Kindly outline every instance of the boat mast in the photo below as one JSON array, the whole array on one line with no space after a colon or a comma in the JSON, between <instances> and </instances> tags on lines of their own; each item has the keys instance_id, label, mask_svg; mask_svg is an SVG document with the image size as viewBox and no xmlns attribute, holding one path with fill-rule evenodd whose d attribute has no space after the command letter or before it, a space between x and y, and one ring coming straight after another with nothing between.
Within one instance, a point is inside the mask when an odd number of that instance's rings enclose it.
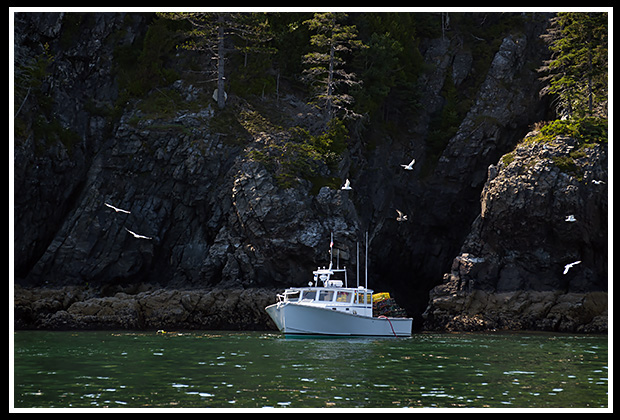
<instances>
[{"instance_id":1,"label":"boat mast","mask_svg":"<svg viewBox=\"0 0 620 420\"><path fill-rule=\"evenodd\" d=\"M330 245L330 263L329 267L330 271L333 265L333 244L334 246L333 239L333 232L331 232Z\"/></svg>"},{"instance_id":2,"label":"boat mast","mask_svg":"<svg viewBox=\"0 0 620 420\"><path fill-rule=\"evenodd\" d=\"M365 287L367 290L368 271L368 233L366 230L366 244L365 263Z\"/></svg>"},{"instance_id":3,"label":"boat mast","mask_svg":"<svg viewBox=\"0 0 620 420\"><path fill-rule=\"evenodd\" d=\"M356 275L357 287L359 288L360 273L359 266L359 241L357 241L357 261L356 268L357 270Z\"/></svg>"}]
</instances>

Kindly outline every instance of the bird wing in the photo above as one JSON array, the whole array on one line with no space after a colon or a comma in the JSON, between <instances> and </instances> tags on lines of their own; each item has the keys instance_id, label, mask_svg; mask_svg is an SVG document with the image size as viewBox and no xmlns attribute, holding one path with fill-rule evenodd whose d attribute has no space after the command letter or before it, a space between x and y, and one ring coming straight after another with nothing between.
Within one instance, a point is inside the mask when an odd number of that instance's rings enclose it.
<instances>
[{"instance_id":1,"label":"bird wing","mask_svg":"<svg viewBox=\"0 0 620 420\"><path fill-rule=\"evenodd\" d=\"M117 212L121 212L129 214L131 213L130 211L118 208L108 203L103 203L108 207L113 209L113 210Z\"/></svg>"},{"instance_id":2,"label":"bird wing","mask_svg":"<svg viewBox=\"0 0 620 420\"><path fill-rule=\"evenodd\" d=\"M143 235L138 234L132 231L125 227L125 230L129 232L131 234L136 238L141 239L152 239L152 237L148 237Z\"/></svg>"},{"instance_id":3,"label":"bird wing","mask_svg":"<svg viewBox=\"0 0 620 420\"><path fill-rule=\"evenodd\" d=\"M565 268L563 274L566 274L569 270L571 268L576 265L581 263L581 261L577 261L570 263L566 265L565 264Z\"/></svg>"}]
</instances>

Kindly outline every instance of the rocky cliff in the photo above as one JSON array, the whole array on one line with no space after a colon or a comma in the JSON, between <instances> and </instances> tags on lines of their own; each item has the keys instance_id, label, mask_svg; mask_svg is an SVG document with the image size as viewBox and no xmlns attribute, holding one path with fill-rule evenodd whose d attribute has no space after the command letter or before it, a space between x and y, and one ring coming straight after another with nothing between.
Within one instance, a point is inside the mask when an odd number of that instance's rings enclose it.
<instances>
[{"instance_id":1,"label":"rocky cliff","mask_svg":"<svg viewBox=\"0 0 620 420\"><path fill-rule=\"evenodd\" d=\"M318 117L293 88L277 97L243 97L230 92L225 110L217 110L212 99L212 87L185 76L142 97L119 102L119 72L113 59L121 47L139 44L153 16L138 14L92 14L78 19L63 13L19 14L15 19L15 58L22 65L46 58L48 66L37 91L17 95L20 123L16 123L14 188L15 316L19 328L272 328L261 309L275 299L275 291L290 285L306 285L311 269L328 261L329 234L333 231L341 262L355 272L355 244L368 230L370 239L370 286L379 291L391 291L421 329L425 309L427 328L461 328L454 318L482 314L463 307L461 300L487 293L488 301L507 291L529 303L531 291L553 294L557 313L568 293L585 293L582 306L590 308L606 288L606 248L598 246L606 235L606 200L588 201L590 189L551 170L549 164L514 167L521 161L533 162L543 149L517 148L511 165L496 162L522 139L531 123L543 119L548 109L538 96L539 84L535 70L547 52L538 38L546 26L546 16L536 16L514 30L505 30L489 59L480 66L471 40L457 33L447 37L421 40L419 48L425 64L419 78L416 113L394 110L390 124L397 129L354 129L336 164L319 166L318 175L282 182L270 161L260 158L267 149L290 153L297 127L313 128ZM529 197L547 196L578 196L583 201L555 205L535 225L549 230L548 220L570 210L580 222L572 225L558 222L556 236L533 254L542 262L533 268L528 243L542 237L531 225L507 222L508 215L528 213ZM453 132L439 141L430 134L448 103L447 88L460 89L470 105ZM585 151L580 164L593 180L607 167L603 146ZM485 327L548 328L534 316L530 322L485 321ZM553 271L574 257L584 262L566 277ZM554 177L523 178L522 172L545 166ZM179 67L192 57L179 51L172 65ZM412 172L399 167L415 156L417 162ZM396 208L408 214L408 222L396 222ZM340 190L341 181L351 179L353 190ZM438 286L456 254L451 274ZM559 232L573 236L574 245L560 238ZM499 170L488 177L487 168L492 162ZM548 280L543 288L529 273ZM450 302L446 289L460 297Z\"/></svg>"},{"instance_id":2,"label":"rocky cliff","mask_svg":"<svg viewBox=\"0 0 620 420\"><path fill-rule=\"evenodd\" d=\"M607 332L608 197L607 182L607 143L585 144L574 138L563 136L542 140L538 133L532 132L511 152L489 167L487 180L481 195L481 213L472 225L471 230L443 283L431 290L429 306L425 313L425 328L462 330L521 329L579 332Z\"/></svg>"}]
</instances>

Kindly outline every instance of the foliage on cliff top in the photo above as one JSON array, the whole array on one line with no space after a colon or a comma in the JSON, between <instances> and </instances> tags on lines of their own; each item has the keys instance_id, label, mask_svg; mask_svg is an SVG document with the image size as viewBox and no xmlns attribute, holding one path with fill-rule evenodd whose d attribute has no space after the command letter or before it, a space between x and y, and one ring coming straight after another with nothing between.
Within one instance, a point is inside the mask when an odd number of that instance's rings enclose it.
<instances>
[{"instance_id":1,"label":"foliage on cliff top","mask_svg":"<svg viewBox=\"0 0 620 420\"><path fill-rule=\"evenodd\" d=\"M536 135L528 138L529 141L536 142L546 142L551 141L558 136L567 136L572 137L578 140L580 146L592 143L607 143L608 139L608 122L606 118L588 117L578 119L556 120L548 123L542 127Z\"/></svg>"},{"instance_id":2,"label":"foliage on cliff top","mask_svg":"<svg viewBox=\"0 0 620 420\"><path fill-rule=\"evenodd\" d=\"M292 187L299 178L303 179L322 182L321 167L332 167L336 165L346 147L346 139L348 132L343 122L338 119L332 119L326 131L316 136L312 135L306 130L297 126L287 130L288 139L270 143L259 149L255 149L248 152L249 157L265 165L268 170L273 173L279 185L283 188Z\"/></svg>"},{"instance_id":3,"label":"foliage on cliff top","mask_svg":"<svg viewBox=\"0 0 620 420\"><path fill-rule=\"evenodd\" d=\"M577 140L576 147L572 148L568 154L561 156L555 156L551 158L554 164L562 171L577 178L580 182L583 177L583 171L581 159L588 156L588 154L585 149L593 147L597 144L606 144L608 141L608 132L607 119L595 117L585 117L587 118L575 119L559 120L543 123L536 123L537 127L543 124L534 135L528 135L521 144L526 145L538 143L548 143L553 144L558 137L567 137ZM501 159L504 165L510 165L515 159L515 152L514 151L504 155Z\"/></svg>"}]
</instances>

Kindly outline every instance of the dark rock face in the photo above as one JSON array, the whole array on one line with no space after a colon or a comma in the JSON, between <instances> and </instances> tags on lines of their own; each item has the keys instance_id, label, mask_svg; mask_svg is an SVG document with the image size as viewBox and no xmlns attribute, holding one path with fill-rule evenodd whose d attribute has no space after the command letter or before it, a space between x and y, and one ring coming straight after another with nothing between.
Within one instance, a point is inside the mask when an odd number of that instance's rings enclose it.
<instances>
[{"instance_id":1,"label":"dark rock face","mask_svg":"<svg viewBox=\"0 0 620 420\"><path fill-rule=\"evenodd\" d=\"M134 128L121 124L116 134L118 140L100 152L89 172L80 204L67 219L59 233L29 274L34 279L54 278L54 284L74 285L87 283L110 286L131 284L137 280L154 281L169 287L201 286L248 287L284 285L283 279L298 279L309 272L316 261L325 261L330 232L336 232L341 243L356 231L355 209L342 191L323 188L315 197L303 188L282 190L277 187L271 175L259 163L242 159L239 152L218 142L218 138L204 131L194 131L191 136L179 138L175 131L159 130L154 122ZM115 212L106 203L131 212ZM135 238L128 230L150 238Z\"/></svg>"},{"instance_id":2,"label":"dark rock face","mask_svg":"<svg viewBox=\"0 0 620 420\"><path fill-rule=\"evenodd\" d=\"M112 59L114 45L106 41L123 26L125 14L101 13L88 14L91 20L81 34L79 24L71 18L77 14L55 13L16 13L15 18L15 71L17 79L36 63L48 62L44 76L30 76L37 80L30 82L40 90L39 97L29 90L25 95L25 99L15 105L22 117L30 113L37 114L28 128L33 132L16 144L14 153L15 223L15 272L18 277L25 277L47 248L70 211L76 204L95 150L106 140L107 124L104 115L87 111L87 104L92 108L112 108L117 92ZM123 42L129 44L135 40L137 32L144 29L144 16L136 14L131 17L135 24L124 32ZM68 26L75 29L74 43L63 43L66 48L55 48L64 38ZM51 139L53 130L62 141L48 142L35 133L39 130L44 131Z\"/></svg>"},{"instance_id":3,"label":"dark rock face","mask_svg":"<svg viewBox=\"0 0 620 420\"><path fill-rule=\"evenodd\" d=\"M455 255L467 253L486 262L472 263L471 275L458 282L485 284L475 290L518 293L512 300L527 301L530 291L552 293L560 305L555 289L590 294L602 290L600 273L606 267L606 249L586 251L592 243L599 243L598 229L606 225L606 203L603 210L576 184L581 207L572 210L579 220L590 220L590 228L574 233L581 227L558 223L557 237L537 254L511 254L500 250L524 249L502 242L504 228L515 243L525 243L540 234L514 222L514 226L503 223L512 212L530 212L528 204L536 195L533 183L552 182L548 189L560 197L572 185L558 173L555 180L520 178L518 171L499 166L493 179L506 179L501 185L523 192L513 202L503 202L492 194L504 196L487 180L487 167L521 140L529 124L544 118L546 104L538 99L539 84L535 70L546 53L537 38L544 30L544 18L504 38L483 77L474 73L475 58L459 38L423 40L420 50L427 65L419 80L419 109L415 116L396 112L399 131L373 148L365 134L353 134L336 168L322 176L351 180L353 191L323 187L313 192L311 181L298 179L293 188L282 188L266 165L252 159L249 150L284 135L274 128L241 126L233 116L258 112L252 104L231 92L223 115L213 103L196 100L212 93L181 78L170 88L189 105L171 115L149 115L141 111L138 100L129 101L111 118L100 111L117 107L118 88L112 57L116 47L131 45L145 33L150 17L142 14L90 14L87 21L62 14L18 14L16 24L16 57L25 63L41 54L46 43L56 52L41 89L50 98L48 118L74 134L72 142L42 140L34 134L15 143L15 326L26 328L273 328L262 309L274 300L276 291L290 285L304 285L316 265L328 265L330 233L333 232L340 263L350 269L350 280L355 285L356 241L362 241L365 230L370 234L370 286L377 291L389 291L414 319L415 329L421 328L431 289L439 284ZM473 84L474 76L483 81L472 90L471 108L439 155L431 156L427 141L432 120L447 102L441 92L450 77L457 89ZM538 258L544 274L555 270L556 261L565 264L574 256L584 260L581 268L586 275L549 278L547 287L523 274L526 265L511 260ZM304 107L303 100L290 94L277 105L278 118L311 127L318 117ZM428 328L443 328L457 316L469 314L455 306L426 319ZM579 252L566 246L559 234L567 234L581 244ZM599 294L582 299L583 307L594 308L601 301ZM572 207L558 197L554 217ZM530 222L547 230L550 213ZM435 313L438 289L432 292L428 314ZM410 216L407 222L396 222L396 208ZM65 47L67 30L75 31L74 41ZM413 172L399 166L416 158ZM484 185L482 217L472 225L480 213L480 193ZM21 112L28 113L34 105L27 100ZM540 198L536 211L542 211L547 202ZM105 203L131 212L116 212ZM533 322L521 324L528 327L545 327ZM458 264L452 273L466 270Z\"/></svg>"},{"instance_id":4,"label":"dark rock face","mask_svg":"<svg viewBox=\"0 0 620 420\"><path fill-rule=\"evenodd\" d=\"M479 197L486 178L488 166L514 147L527 131L528 122L540 120L546 105L539 100L537 92L538 76L532 69L542 53L536 36L544 29L536 26L527 35L507 36L492 60L487 75L478 91L473 105L461 123L455 135L448 141L431 175L422 177L424 159L415 165L414 175L393 169L389 174L393 181L386 181L387 175L373 179L373 172L369 171L357 182L370 185L363 193L364 198L369 197L373 200L375 231L374 242L382 245L372 249L375 276L382 275L382 279L395 294L403 299L402 305L416 316L414 323L419 326L423 323L422 315L428 303L428 291L438 284L447 266L457 253L479 211ZM448 42L436 40L428 46L425 58L436 65L435 71L423 76L423 102L429 116L441 106L442 98L440 92L452 62L453 71L462 72L460 64L463 52ZM378 152L372 167L397 167L403 155L424 156L425 152L415 139L427 137L428 121L423 115L411 129L413 139L406 148L400 149L394 144L388 144ZM409 222L401 224L394 222L396 207L409 215Z\"/></svg>"},{"instance_id":5,"label":"dark rock face","mask_svg":"<svg viewBox=\"0 0 620 420\"><path fill-rule=\"evenodd\" d=\"M444 283L432 290L430 302L425 314L427 329L539 329L556 331L603 332L607 331L607 237L607 144L594 144L579 148L577 140L559 136L552 142L528 142L527 136L525 141L489 169L489 176L482 193L480 217L475 221L459 255L454 259L450 273L444 274ZM563 159L571 159L575 166L557 165ZM566 271L565 265L581 260Z\"/></svg>"}]
</instances>

